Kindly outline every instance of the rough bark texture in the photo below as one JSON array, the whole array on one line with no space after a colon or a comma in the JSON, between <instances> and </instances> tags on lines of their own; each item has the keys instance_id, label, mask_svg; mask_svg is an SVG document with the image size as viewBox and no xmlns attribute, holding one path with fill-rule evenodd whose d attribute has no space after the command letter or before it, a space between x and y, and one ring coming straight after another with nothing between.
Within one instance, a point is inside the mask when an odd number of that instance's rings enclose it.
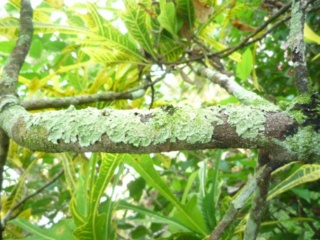
<instances>
[{"instance_id":1,"label":"rough bark texture","mask_svg":"<svg viewBox=\"0 0 320 240\"><path fill-rule=\"evenodd\" d=\"M8 135L20 145L37 151L58 152L68 151L79 152L117 152L144 153L182 150L220 148L266 148L274 145L274 139L281 141L285 139L285 135L293 128L294 122L285 112L269 112L252 107L214 107L202 109L194 109L189 107L164 109L148 110L114 110L110 109L100 110L89 108L80 110L72 109L60 111L31 114L27 112L21 107L17 105L4 110L0 115L1 121ZM252 115L259 115L255 123Z\"/></svg>"}]
</instances>

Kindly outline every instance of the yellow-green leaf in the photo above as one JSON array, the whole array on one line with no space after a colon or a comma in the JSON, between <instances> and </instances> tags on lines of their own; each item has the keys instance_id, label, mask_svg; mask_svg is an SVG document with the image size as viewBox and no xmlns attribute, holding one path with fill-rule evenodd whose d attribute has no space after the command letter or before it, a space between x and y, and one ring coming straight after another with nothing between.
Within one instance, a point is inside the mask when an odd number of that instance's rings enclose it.
<instances>
[{"instance_id":1,"label":"yellow-green leaf","mask_svg":"<svg viewBox=\"0 0 320 240\"><path fill-rule=\"evenodd\" d=\"M316 180L320 179L320 165L318 164L306 164L301 167L283 181L273 188L269 193L268 200L269 200L282 193L301 184L308 182L316 181Z\"/></svg>"}]
</instances>

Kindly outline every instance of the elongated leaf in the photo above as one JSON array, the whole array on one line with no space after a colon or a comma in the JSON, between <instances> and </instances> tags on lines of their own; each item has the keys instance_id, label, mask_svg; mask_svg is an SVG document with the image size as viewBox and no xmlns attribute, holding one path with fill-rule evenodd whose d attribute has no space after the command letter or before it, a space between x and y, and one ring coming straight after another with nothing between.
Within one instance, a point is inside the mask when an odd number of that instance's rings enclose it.
<instances>
[{"instance_id":1,"label":"elongated leaf","mask_svg":"<svg viewBox=\"0 0 320 240\"><path fill-rule=\"evenodd\" d=\"M122 18L129 32L145 51L147 51L151 56L155 57L155 54L153 50L153 46L150 35L151 30L150 23L150 15L146 12L144 8L139 5L135 0L125 0L124 2L126 7L126 11L122 16ZM151 3L147 1L141 1L146 3L147 6Z\"/></svg>"},{"instance_id":2,"label":"elongated leaf","mask_svg":"<svg viewBox=\"0 0 320 240\"><path fill-rule=\"evenodd\" d=\"M247 50L243 53L242 57L242 61L237 65L236 72L238 77L243 80L247 80L248 78L251 74L253 67L253 59L251 50L248 47Z\"/></svg>"},{"instance_id":3,"label":"elongated leaf","mask_svg":"<svg viewBox=\"0 0 320 240\"><path fill-rule=\"evenodd\" d=\"M149 155L125 155L124 162L134 168L140 175L142 177L146 180L146 182L157 190L169 201L175 206L181 217L181 218L185 219L185 224L194 231L202 234L206 236L207 232L203 225L197 221L187 209L186 207L179 202L173 194L169 187L165 184L152 164L152 160Z\"/></svg>"},{"instance_id":4,"label":"elongated leaf","mask_svg":"<svg viewBox=\"0 0 320 240\"><path fill-rule=\"evenodd\" d=\"M177 12L180 17L187 23L187 25L190 29L193 28L195 21L196 17L192 0L177 0L176 2L177 8Z\"/></svg>"},{"instance_id":5,"label":"elongated leaf","mask_svg":"<svg viewBox=\"0 0 320 240\"><path fill-rule=\"evenodd\" d=\"M315 181L319 179L320 179L320 165L318 164L306 164L301 167L296 171L279 184L276 186L270 191L268 196L268 200L270 200L276 196L294 187L307 182Z\"/></svg>"},{"instance_id":6,"label":"elongated leaf","mask_svg":"<svg viewBox=\"0 0 320 240\"><path fill-rule=\"evenodd\" d=\"M20 219L14 219L9 222L13 224L20 227L26 231L32 234L33 234L33 236L25 239L39 240L66 240L68 239L73 240L74 238L72 235L72 231L74 226L71 219L67 219L63 220L56 224L52 227L48 229L44 229L39 227L32 224L27 220L23 218L18 218Z\"/></svg>"},{"instance_id":7,"label":"elongated leaf","mask_svg":"<svg viewBox=\"0 0 320 240\"><path fill-rule=\"evenodd\" d=\"M80 16L84 21L87 25L90 30L101 36L105 36L105 29L103 25L105 21L98 12L96 6L93 6L95 5L88 2L86 4L78 3L76 4L71 8L74 9L75 11L79 8L80 9L85 9L89 12L86 14L77 15Z\"/></svg>"},{"instance_id":8,"label":"elongated leaf","mask_svg":"<svg viewBox=\"0 0 320 240\"><path fill-rule=\"evenodd\" d=\"M74 188L75 190L76 184L75 171L73 165L72 160L70 156L71 155L65 154L61 154L62 158L63 165L66 178L69 191L72 191Z\"/></svg>"},{"instance_id":9,"label":"elongated leaf","mask_svg":"<svg viewBox=\"0 0 320 240\"><path fill-rule=\"evenodd\" d=\"M102 154L101 164L99 174L91 190L90 197L90 209L89 216L84 224L76 228L74 234L77 238L85 240L94 240L105 239L107 229L104 227L107 217L105 213L99 214L99 209L100 200L107 186L110 182L111 178L114 176L114 172L124 155L114 154Z\"/></svg>"},{"instance_id":10,"label":"elongated leaf","mask_svg":"<svg viewBox=\"0 0 320 240\"><path fill-rule=\"evenodd\" d=\"M161 26L171 33L173 36L177 34L178 28L177 24L176 11L175 6L173 2L166 3L166 0L160 0L160 6L161 12L159 16L158 15L158 20Z\"/></svg>"},{"instance_id":11,"label":"elongated leaf","mask_svg":"<svg viewBox=\"0 0 320 240\"><path fill-rule=\"evenodd\" d=\"M305 41L312 42L317 43L315 44L320 44L320 35L318 35L312 30L308 24L305 24L304 27L304 35Z\"/></svg>"},{"instance_id":12,"label":"elongated leaf","mask_svg":"<svg viewBox=\"0 0 320 240\"><path fill-rule=\"evenodd\" d=\"M114 49L106 49L95 47L85 47L81 48L81 51L89 55L93 61L104 64L111 64L116 63L114 64L120 63L139 64L143 64L143 62L139 59L127 52L122 51L120 52Z\"/></svg>"},{"instance_id":13,"label":"elongated leaf","mask_svg":"<svg viewBox=\"0 0 320 240\"><path fill-rule=\"evenodd\" d=\"M207 32L203 31L203 35L199 36L202 39L209 44L215 49L219 51L219 50L223 50L227 48L227 46L223 44L218 41L214 40L213 37L211 37L209 32ZM240 61L241 63L241 54L237 52L235 52L231 54L227 57L239 63ZM205 29L208 30L210 29Z\"/></svg>"},{"instance_id":14,"label":"elongated leaf","mask_svg":"<svg viewBox=\"0 0 320 240\"><path fill-rule=\"evenodd\" d=\"M201 203L201 209L208 229L213 229L216 225L220 215L220 213L218 205L218 201L220 196L222 184L222 182L218 179L220 167L221 155L222 151L220 150L215 150L217 151L214 166L214 173L210 180L211 184L211 185L210 189L202 199Z\"/></svg>"},{"instance_id":15,"label":"elongated leaf","mask_svg":"<svg viewBox=\"0 0 320 240\"><path fill-rule=\"evenodd\" d=\"M147 215L152 218L152 222L167 224L172 227L176 228L182 231L188 231L192 230L188 228L180 222L173 218L164 216L156 212L145 208L140 206L136 206L131 204L124 201L120 201L117 205L117 209L121 210L119 209L131 210L135 212Z\"/></svg>"},{"instance_id":16,"label":"elongated leaf","mask_svg":"<svg viewBox=\"0 0 320 240\"><path fill-rule=\"evenodd\" d=\"M188 215L192 216L193 221L197 223L198 227L199 227L202 229L206 229L206 226L204 221L204 217L199 207L198 202L197 196L194 195L187 203L184 207L188 214ZM179 211L178 211L174 213L175 218L176 218L181 222L185 224L186 226L190 226L190 220L185 217L185 214Z\"/></svg>"},{"instance_id":17,"label":"elongated leaf","mask_svg":"<svg viewBox=\"0 0 320 240\"><path fill-rule=\"evenodd\" d=\"M85 219L88 217L89 213L89 200L88 193L87 189L91 189L89 188L90 180L90 164L95 161L92 160L92 162L84 163L81 169L80 168L79 176L77 180L77 184L75 188L71 193L72 198L70 204L70 209L76 225L79 226L84 224L85 223Z\"/></svg>"}]
</instances>

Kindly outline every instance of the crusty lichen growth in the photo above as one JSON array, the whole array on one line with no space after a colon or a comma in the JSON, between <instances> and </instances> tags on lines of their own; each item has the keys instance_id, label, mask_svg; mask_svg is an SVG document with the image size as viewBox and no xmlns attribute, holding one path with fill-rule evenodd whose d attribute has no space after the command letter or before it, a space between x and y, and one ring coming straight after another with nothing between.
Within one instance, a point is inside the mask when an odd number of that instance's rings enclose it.
<instances>
[{"instance_id":1,"label":"crusty lichen growth","mask_svg":"<svg viewBox=\"0 0 320 240\"><path fill-rule=\"evenodd\" d=\"M305 162L310 162L319 161L320 157L320 152L319 148L320 144L320 135L317 131L316 132L312 126L307 126L299 129L297 133L292 136L286 138L285 142L277 143L282 145L288 152L291 156L296 156L297 160L299 160Z\"/></svg>"},{"instance_id":2,"label":"crusty lichen growth","mask_svg":"<svg viewBox=\"0 0 320 240\"><path fill-rule=\"evenodd\" d=\"M252 139L258 136L259 132L261 132L265 130L265 124L266 118L263 112L259 109L252 107L247 106L247 107L244 106L242 111L237 110L239 109L233 108L227 108L226 111L229 114L228 123L236 127L236 131L239 136L246 139L250 138Z\"/></svg>"},{"instance_id":3,"label":"crusty lichen growth","mask_svg":"<svg viewBox=\"0 0 320 240\"><path fill-rule=\"evenodd\" d=\"M146 125L155 126L151 134L154 136L155 142L156 144L165 142L168 138L172 142L176 142L176 139L181 140L185 140L189 143L193 143L200 142L205 143L211 141L212 134L214 130L214 124L222 124L223 122L218 114L214 114L214 112L208 109L196 110L188 107L186 108L179 108L166 111L167 114L158 114ZM162 109L158 109L157 112L165 110Z\"/></svg>"},{"instance_id":4,"label":"crusty lichen growth","mask_svg":"<svg viewBox=\"0 0 320 240\"><path fill-rule=\"evenodd\" d=\"M40 123L45 126L49 134L48 140L56 144L61 140L67 143L75 142L79 142L80 146L85 147L90 145L100 140L105 133L112 142L130 144L137 147L141 146L145 147L151 144L158 144L167 141L175 142L177 140L184 140L189 143L194 143L198 142L205 143L211 141L212 134L214 129L214 124L222 124L223 121L209 109L202 109L196 110L188 107L180 108L173 108L167 111L161 108L150 112L146 110L122 111L110 109L100 110L89 108L80 111L76 111L73 106L64 111L43 113L38 115L31 115L28 121L28 128L36 125Z\"/></svg>"},{"instance_id":5,"label":"crusty lichen growth","mask_svg":"<svg viewBox=\"0 0 320 240\"><path fill-rule=\"evenodd\" d=\"M298 105L305 104L309 104L311 100L311 94L301 94L291 101L289 106L286 108L286 112L292 117L299 123L303 123L306 119L306 117L303 113L302 110L297 108Z\"/></svg>"}]
</instances>

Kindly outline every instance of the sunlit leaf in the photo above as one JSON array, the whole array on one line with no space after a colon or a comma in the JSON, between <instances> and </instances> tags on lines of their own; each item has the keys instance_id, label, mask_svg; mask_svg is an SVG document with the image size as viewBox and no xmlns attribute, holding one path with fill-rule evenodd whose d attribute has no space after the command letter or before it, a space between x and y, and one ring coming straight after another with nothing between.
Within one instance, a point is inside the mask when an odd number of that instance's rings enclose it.
<instances>
[{"instance_id":1,"label":"sunlit leaf","mask_svg":"<svg viewBox=\"0 0 320 240\"><path fill-rule=\"evenodd\" d=\"M125 155L124 162L134 168L146 181L149 185L153 187L169 201L175 206L178 212L180 217L184 219L185 225L197 232L205 235L208 233L201 222L197 222L188 210L188 208L181 204L176 197L175 197L170 189L161 178L155 169L152 163L152 159L147 155Z\"/></svg>"},{"instance_id":2,"label":"sunlit leaf","mask_svg":"<svg viewBox=\"0 0 320 240\"><path fill-rule=\"evenodd\" d=\"M176 11L175 6L173 2L166 3L166 0L160 0L160 6L161 12L159 16L158 15L158 20L161 26L170 32L173 36L177 34L178 28L176 15Z\"/></svg>"},{"instance_id":3,"label":"sunlit leaf","mask_svg":"<svg viewBox=\"0 0 320 240\"><path fill-rule=\"evenodd\" d=\"M114 176L114 172L124 155L114 154L103 154L101 160L101 164L99 174L97 178L93 183L90 189L90 204L89 215L84 224L76 228L74 232L75 236L81 239L86 239L97 240L103 238L107 233L107 228L105 228L106 218L106 213L99 213L99 208L100 200L107 186L110 182L111 178ZM93 181L94 177L91 177L92 182Z\"/></svg>"},{"instance_id":4,"label":"sunlit leaf","mask_svg":"<svg viewBox=\"0 0 320 240\"><path fill-rule=\"evenodd\" d=\"M141 46L144 50L148 52L151 56L155 57L155 52L154 54L153 46L150 35L151 28L150 23L150 15L148 14L147 13L143 7L139 5L136 1L132 0L125 0L124 2L126 7L126 11L125 12L122 16L122 18L129 32ZM150 2L145 2L145 5L149 6Z\"/></svg>"},{"instance_id":5,"label":"sunlit leaf","mask_svg":"<svg viewBox=\"0 0 320 240\"><path fill-rule=\"evenodd\" d=\"M272 189L270 191L268 196L268 200L270 200L276 196L284 192L301 184L313 181L319 180L320 178L320 165L316 164L307 164L302 166L292 174Z\"/></svg>"},{"instance_id":6,"label":"sunlit leaf","mask_svg":"<svg viewBox=\"0 0 320 240\"><path fill-rule=\"evenodd\" d=\"M308 24L305 24L304 27L304 36L305 40L309 42L313 42L319 44L320 44L320 36L313 31Z\"/></svg>"},{"instance_id":7,"label":"sunlit leaf","mask_svg":"<svg viewBox=\"0 0 320 240\"><path fill-rule=\"evenodd\" d=\"M18 218L20 219L15 219L9 222L15 225L20 227L26 231L32 234L33 236L29 238L24 238L26 239L39 240L49 240L66 239L70 240L75 239L72 234L73 224L71 219L66 219L59 222L59 223L48 229L44 229L39 227L32 224L27 220L23 218Z\"/></svg>"},{"instance_id":8,"label":"sunlit leaf","mask_svg":"<svg viewBox=\"0 0 320 240\"><path fill-rule=\"evenodd\" d=\"M194 27L195 20L196 18L193 4L192 0L178 0L176 1L177 9L177 13L187 24L188 28L190 28L190 29Z\"/></svg>"},{"instance_id":9,"label":"sunlit leaf","mask_svg":"<svg viewBox=\"0 0 320 240\"><path fill-rule=\"evenodd\" d=\"M247 80L248 78L251 74L253 67L253 60L252 53L250 49L251 48L247 48L245 52L243 53L241 62L239 63L238 64L236 70L237 76L242 80Z\"/></svg>"}]
</instances>

